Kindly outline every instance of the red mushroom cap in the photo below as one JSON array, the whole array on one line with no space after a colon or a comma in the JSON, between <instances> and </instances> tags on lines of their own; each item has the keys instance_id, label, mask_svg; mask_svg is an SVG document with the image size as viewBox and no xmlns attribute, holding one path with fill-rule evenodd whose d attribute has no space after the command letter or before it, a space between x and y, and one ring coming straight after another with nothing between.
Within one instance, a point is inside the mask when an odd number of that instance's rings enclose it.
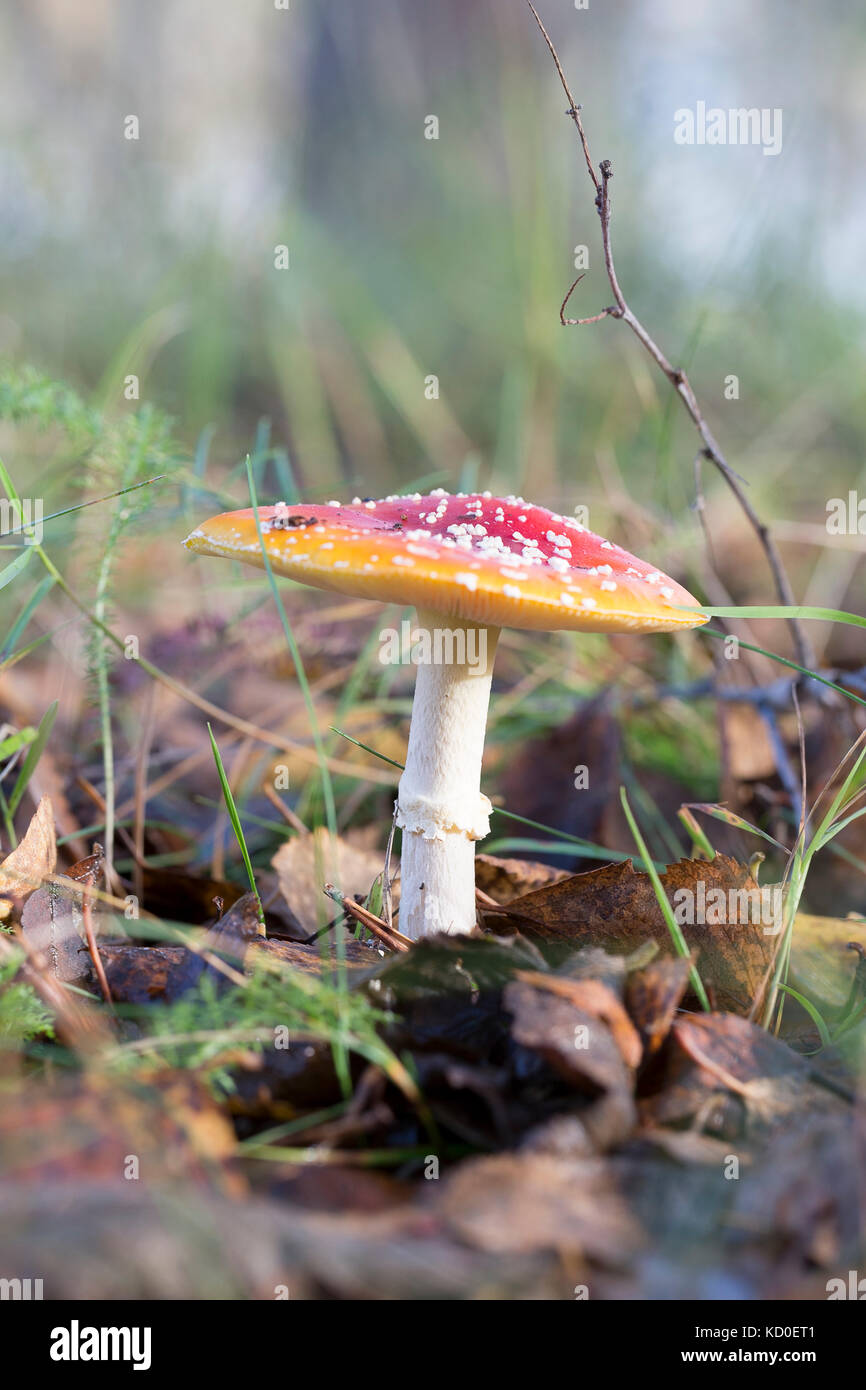
<instances>
[{"instance_id":1,"label":"red mushroom cap","mask_svg":"<svg viewBox=\"0 0 866 1390\"><path fill-rule=\"evenodd\" d=\"M273 571L313 586L361 597L433 609L450 618L522 629L606 631L667 631L698 626L708 621L689 592L661 572L571 519L515 497L497 498L478 493L450 495L440 490L431 493L322 505L282 504L258 509L263 541ZM248 509L215 516L194 530L184 544L194 552L237 558L263 568L264 562L253 510Z\"/></svg>"}]
</instances>

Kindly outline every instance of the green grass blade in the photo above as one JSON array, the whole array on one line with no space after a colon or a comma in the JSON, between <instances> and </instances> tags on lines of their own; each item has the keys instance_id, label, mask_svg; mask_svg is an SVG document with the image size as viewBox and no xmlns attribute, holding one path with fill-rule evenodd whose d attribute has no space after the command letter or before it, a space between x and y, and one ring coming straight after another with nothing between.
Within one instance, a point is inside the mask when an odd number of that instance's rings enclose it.
<instances>
[{"instance_id":1,"label":"green grass blade","mask_svg":"<svg viewBox=\"0 0 866 1390\"><path fill-rule=\"evenodd\" d=\"M0 571L0 590L13 582L26 567L33 555L33 547L28 547Z\"/></svg>"},{"instance_id":2,"label":"green grass blade","mask_svg":"<svg viewBox=\"0 0 866 1390\"><path fill-rule=\"evenodd\" d=\"M686 809L701 812L742 831L762 838L784 854L788 853L785 847L767 833L723 806L715 803L686 803Z\"/></svg>"},{"instance_id":3,"label":"green grass blade","mask_svg":"<svg viewBox=\"0 0 866 1390\"><path fill-rule=\"evenodd\" d=\"M47 709L40 723L35 737L29 747L12 792L8 800L8 810L10 817L14 815L26 790L31 777L38 763L51 732L58 710L58 702L54 701Z\"/></svg>"},{"instance_id":4,"label":"green grass blade","mask_svg":"<svg viewBox=\"0 0 866 1390\"><path fill-rule=\"evenodd\" d=\"M816 1006L802 994L787 984L780 983L778 989L796 1000L808 1014L815 1024L821 1038L822 1046L829 1046L832 1040L829 1028Z\"/></svg>"},{"instance_id":5,"label":"green grass blade","mask_svg":"<svg viewBox=\"0 0 866 1390\"><path fill-rule=\"evenodd\" d=\"M701 607L699 611L711 617L754 619L817 620L856 626L866 628L866 617L839 610L812 606L780 606L776 605L748 606Z\"/></svg>"},{"instance_id":6,"label":"green grass blade","mask_svg":"<svg viewBox=\"0 0 866 1390\"><path fill-rule=\"evenodd\" d=\"M738 638L738 645L747 650L763 656L777 663L802 674L821 683L852 701L866 706L866 699L814 671L778 654ZM700 630L702 634L722 640L728 640L731 634L713 628L705 627ZM785 614L792 610L784 609Z\"/></svg>"},{"instance_id":7,"label":"green grass blade","mask_svg":"<svg viewBox=\"0 0 866 1390\"><path fill-rule=\"evenodd\" d=\"M647 848L628 801L626 789L623 785L620 789L621 803L634 839L642 857L645 869L651 880L659 906L669 930L675 949L680 956L689 959L691 954L680 925L676 919L655 866L649 855ZM690 970L690 979L693 987L704 1010L710 1013L710 1007L706 992L696 968L693 964Z\"/></svg>"},{"instance_id":8,"label":"green grass blade","mask_svg":"<svg viewBox=\"0 0 866 1390\"><path fill-rule=\"evenodd\" d=\"M35 728L28 726L7 737L0 742L0 760L11 756L22 748L28 746L35 740L37 733Z\"/></svg>"},{"instance_id":9,"label":"green grass blade","mask_svg":"<svg viewBox=\"0 0 866 1390\"><path fill-rule=\"evenodd\" d=\"M17 642L29 623L38 606L54 586L54 580L50 575L46 575L39 583L22 610L7 637L0 654L0 659L5 658L13 651Z\"/></svg>"},{"instance_id":10,"label":"green grass blade","mask_svg":"<svg viewBox=\"0 0 866 1390\"><path fill-rule=\"evenodd\" d=\"M227 812L237 840L246 870L251 890L254 894L257 906L257 913L262 935L265 935L265 924L264 913L255 878L240 819L212 728L208 721L207 727Z\"/></svg>"},{"instance_id":11,"label":"green grass blade","mask_svg":"<svg viewBox=\"0 0 866 1390\"><path fill-rule=\"evenodd\" d=\"M677 814L678 818L688 834L696 851L702 853L710 863L716 856L716 852L712 844L695 817L688 805L682 805Z\"/></svg>"}]
</instances>

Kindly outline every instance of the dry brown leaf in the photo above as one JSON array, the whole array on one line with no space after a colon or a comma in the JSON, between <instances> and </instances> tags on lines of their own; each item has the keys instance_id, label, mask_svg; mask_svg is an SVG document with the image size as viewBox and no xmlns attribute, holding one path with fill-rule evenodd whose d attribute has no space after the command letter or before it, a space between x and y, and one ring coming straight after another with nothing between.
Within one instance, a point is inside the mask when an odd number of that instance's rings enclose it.
<instances>
[{"instance_id":1,"label":"dry brown leaf","mask_svg":"<svg viewBox=\"0 0 866 1390\"><path fill-rule=\"evenodd\" d=\"M850 994L859 957L850 943L857 943L866 949L866 921L855 918L831 918L799 913L794 924L790 984L805 994L825 1016L843 1008Z\"/></svg>"},{"instance_id":2,"label":"dry brown leaf","mask_svg":"<svg viewBox=\"0 0 866 1390\"><path fill-rule=\"evenodd\" d=\"M527 1152L467 1160L447 1180L435 1207L461 1239L476 1248L509 1255L543 1249L582 1254L615 1264L633 1254L640 1243L640 1232L605 1163L599 1159L568 1160Z\"/></svg>"},{"instance_id":3,"label":"dry brown leaf","mask_svg":"<svg viewBox=\"0 0 866 1390\"><path fill-rule=\"evenodd\" d=\"M784 1043L750 1021L729 1014L708 1014L681 1017L674 1025L674 1035L679 1046L704 1071L726 1088L741 1092L754 1081L780 1078L793 1075L805 1075L807 1063Z\"/></svg>"},{"instance_id":4,"label":"dry brown leaf","mask_svg":"<svg viewBox=\"0 0 866 1390\"><path fill-rule=\"evenodd\" d=\"M664 957L651 961L648 966L631 974L627 980L626 999L628 1010L637 1027L643 1041L647 1057L657 1052L667 1036L688 986L691 961L682 957Z\"/></svg>"},{"instance_id":5,"label":"dry brown leaf","mask_svg":"<svg viewBox=\"0 0 866 1390\"><path fill-rule=\"evenodd\" d=\"M230 1160L236 1145L233 1127L200 1080L189 1073L163 1069L147 1077L139 1073L133 1086L122 1085L114 1075L64 1078L55 1086L27 1087L6 1095L0 1116L0 1160L4 1176L26 1184L57 1183L83 1178L123 1186L131 1156L138 1160L141 1178L151 1183L162 1178L192 1180L239 1197L247 1187Z\"/></svg>"},{"instance_id":6,"label":"dry brown leaf","mask_svg":"<svg viewBox=\"0 0 866 1390\"><path fill-rule=\"evenodd\" d=\"M117 1004L144 1004L156 1001L167 1002L175 1000L192 987L200 977L204 968L204 960L182 945L160 945L146 946L125 942L101 945L100 953L112 1000ZM90 966L88 983L97 984L95 970ZM89 964L89 958L85 956L84 961Z\"/></svg>"},{"instance_id":7,"label":"dry brown leaf","mask_svg":"<svg viewBox=\"0 0 866 1390\"><path fill-rule=\"evenodd\" d=\"M517 899L501 910L511 924L515 924L524 936L550 945L575 947L590 943L618 954L630 954L651 938L673 954L671 938L648 875L637 871L630 861L575 875ZM747 1012L763 982L775 938L760 925L726 922L719 924L682 925L687 944L698 953L698 971L720 1007L739 1013ZM670 902L679 890L687 890L700 903L702 893L708 902L715 889L727 894L745 891L761 894L747 867L726 856L718 855L713 861L683 860L670 866L660 879ZM490 913L487 920L495 927L496 919Z\"/></svg>"},{"instance_id":8,"label":"dry brown leaf","mask_svg":"<svg viewBox=\"0 0 866 1390\"><path fill-rule=\"evenodd\" d=\"M776 770L776 756L765 721L752 705L730 703L726 709L725 727L726 745L730 776L737 781L754 781L774 777Z\"/></svg>"},{"instance_id":9,"label":"dry brown leaf","mask_svg":"<svg viewBox=\"0 0 866 1390\"><path fill-rule=\"evenodd\" d=\"M50 798L43 795L20 843L0 864L0 920L7 918L15 907L20 905L42 882L45 876L54 873L57 861L57 852L53 810Z\"/></svg>"},{"instance_id":10,"label":"dry brown leaf","mask_svg":"<svg viewBox=\"0 0 866 1390\"><path fill-rule=\"evenodd\" d=\"M588 978L575 979L529 971L517 971L516 978L537 988L565 999L581 1010L599 1019L607 1025L627 1066L635 1068L640 1064L642 1053L640 1037L622 1004L611 988L600 980Z\"/></svg>"},{"instance_id":11,"label":"dry brown leaf","mask_svg":"<svg viewBox=\"0 0 866 1390\"><path fill-rule=\"evenodd\" d=\"M676 1161L685 1164L708 1164L721 1170L730 1156L731 1144L693 1129L678 1130L648 1127L641 1129L640 1138L657 1148ZM751 1156L744 1151L737 1154L742 1165L750 1164Z\"/></svg>"},{"instance_id":12,"label":"dry brown leaf","mask_svg":"<svg viewBox=\"0 0 866 1390\"><path fill-rule=\"evenodd\" d=\"M652 1125L676 1124L699 1118L701 1127L720 1137L739 1138L745 1133L783 1123L797 1114L826 1109L831 1111L843 1104L838 1097L809 1079L807 1062L784 1043L749 1020L730 1014L692 1014L676 1019L671 1032L672 1042L659 1091L640 1105L643 1118Z\"/></svg>"},{"instance_id":13,"label":"dry brown leaf","mask_svg":"<svg viewBox=\"0 0 866 1390\"><path fill-rule=\"evenodd\" d=\"M477 854L475 860L476 887L500 904L505 904L526 893L569 877L568 872L539 862Z\"/></svg>"},{"instance_id":14,"label":"dry brown leaf","mask_svg":"<svg viewBox=\"0 0 866 1390\"><path fill-rule=\"evenodd\" d=\"M59 980L69 982L83 977L90 969L90 958L86 943L80 886L92 887L97 884L103 871L104 857L98 852L70 867L66 875L33 892L25 903L21 918L22 933L31 947L43 956L51 973ZM94 933L98 937L104 924L112 920L109 914L99 911L96 903L91 900L91 920Z\"/></svg>"},{"instance_id":15,"label":"dry brown leaf","mask_svg":"<svg viewBox=\"0 0 866 1390\"><path fill-rule=\"evenodd\" d=\"M633 1130L637 1116L633 1095L633 1070L627 1064L607 1025L595 1014L586 1011L567 998L519 978L505 988L503 1004L513 1018L511 1031L516 1042L536 1053L573 1088L593 1098L593 1103L580 1113L580 1119L598 1151L605 1150L623 1141ZM630 1023L626 1021L639 1051L639 1043ZM593 984L581 981L564 983Z\"/></svg>"},{"instance_id":16,"label":"dry brown leaf","mask_svg":"<svg viewBox=\"0 0 866 1390\"><path fill-rule=\"evenodd\" d=\"M250 942L244 963L247 970L253 967L257 958L277 960L304 974L319 977L325 972L337 969L338 959L336 948L332 945L323 950L322 941L307 943L256 938ZM344 966L350 973L379 968L384 955L376 945L371 946L349 939L344 944Z\"/></svg>"},{"instance_id":17,"label":"dry brown leaf","mask_svg":"<svg viewBox=\"0 0 866 1390\"><path fill-rule=\"evenodd\" d=\"M271 862L278 875L281 891L290 909L309 935L319 929L338 913L338 908L328 900L323 891L325 882L335 883L346 896L367 895L376 877L384 868L384 853L358 849L342 838L333 841L328 831L321 826L309 835L300 835L286 842L277 852ZM398 866L392 858L392 875Z\"/></svg>"}]
</instances>

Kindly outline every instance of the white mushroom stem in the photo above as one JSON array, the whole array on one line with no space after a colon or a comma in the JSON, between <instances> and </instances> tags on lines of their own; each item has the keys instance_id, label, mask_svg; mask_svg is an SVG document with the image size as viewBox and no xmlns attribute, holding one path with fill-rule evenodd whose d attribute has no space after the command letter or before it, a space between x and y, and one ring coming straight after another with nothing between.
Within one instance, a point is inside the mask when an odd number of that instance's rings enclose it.
<instances>
[{"instance_id":1,"label":"white mushroom stem","mask_svg":"<svg viewBox=\"0 0 866 1390\"><path fill-rule=\"evenodd\" d=\"M499 629L449 618L427 610L418 610L418 671L405 769L399 783L397 823L402 829L400 930L412 939L436 933L466 933L476 924L474 863L475 841L489 834L490 801L480 793L481 767L492 674Z\"/></svg>"}]
</instances>

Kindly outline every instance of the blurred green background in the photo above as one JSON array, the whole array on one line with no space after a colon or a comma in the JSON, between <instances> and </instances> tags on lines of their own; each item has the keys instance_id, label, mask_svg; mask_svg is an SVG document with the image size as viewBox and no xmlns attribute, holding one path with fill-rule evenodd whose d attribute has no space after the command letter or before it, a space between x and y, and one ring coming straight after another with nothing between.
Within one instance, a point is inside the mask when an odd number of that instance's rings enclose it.
<instances>
[{"instance_id":1,"label":"blurred green background","mask_svg":"<svg viewBox=\"0 0 866 1390\"><path fill-rule=\"evenodd\" d=\"M178 546L191 520L247 497L242 458L253 449L260 498L374 495L421 485L516 491L564 512L588 504L591 524L718 602L774 602L773 584L754 536L721 480L704 470L717 573L714 577L694 507L696 435L664 380L622 323L563 329L557 316L581 246L590 268L571 303L572 314L592 314L609 303L592 188L551 60L524 0L292 0L287 11L266 0L33 0L0 13L5 78L0 89L0 356L67 382L121 430L102 452L0 419L0 450L19 488L58 509L181 461L187 490L135 516L104 587L134 631L162 628L162 664L182 677L202 634L177 636L185 621L211 622L205 666L268 599L259 577L193 564ZM612 159L613 241L625 296L675 364L686 365L710 425L781 544L798 595L806 602L863 611L863 536L827 536L827 500L866 487L862 243L866 190L858 174L866 122L866 17L850 2L657 0L653 3L550 0L540 6L582 109L594 160ZM506 644L503 683L516 682L553 651L553 665L495 728L514 741L566 717L591 686L651 661L661 682L709 671L697 642L618 651L553 638ZM773 158L756 146L676 145L674 111L696 106L782 108L783 150ZM75 664L68 627L53 636L47 693L15 667L14 713L35 721L48 698L61 698L60 726L73 733L88 700L56 658ZM716 735L710 705L700 716L675 706L657 761L717 795L718 752L683 751ZM88 603L94 597L110 514L95 509L48 533ZM864 661L857 629L811 625L818 658L855 668ZM131 473L122 427L143 405L174 417L172 444L156 425ZM133 745L139 720L121 665L113 676L114 709ZM791 653L786 625L765 622L751 634L772 650ZM259 700L236 683L221 687L224 705L246 712ZM279 649L282 639L271 613L244 629ZM325 650L323 633L300 634L304 654ZM4 593L13 617L24 595L16 584ZM187 480L193 457L212 495ZM139 377L140 402L125 399L124 380ZM729 376L739 378L738 399L724 398ZM289 268L274 266L279 246L288 248ZM381 678L376 720L387 715ZM757 662L750 677L779 673Z\"/></svg>"},{"instance_id":2,"label":"blurred green background","mask_svg":"<svg viewBox=\"0 0 866 1390\"><path fill-rule=\"evenodd\" d=\"M0 347L122 407L122 377L138 373L143 396L173 413L191 444L206 424L216 425L215 458L234 459L265 414L307 493L389 490L428 476L524 490L555 507L597 501L596 528L611 527L610 479L619 473L639 505L680 516L692 500L693 435L635 341L615 322L566 332L557 321L577 245L588 246L590 268L571 308L588 314L608 303L591 188L550 59L523 1L293 0L287 12L264 0L36 0L3 13L3 179ZM865 297L860 270L865 187L856 175L866 116L866 18L850 3L606 3L551 0L541 8L581 104L595 160L613 160L614 239L621 282L630 301L675 362L687 362L709 419L766 515L797 541L796 524L823 528L826 496L862 481L866 404L862 380ZM783 108L784 149L775 159L755 147L676 146L672 112L696 104ZM824 560L798 533L806 575ZM274 270L275 245L289 247L290 270ZM740 400L724 400L724 378L739 376ZM439 401L424 399L426 375L439 376ZM425 116L438 116L439 140L425 140ZM126 116L138 117L139 139L124 138Z\"/></svg>"}]
</instances>

